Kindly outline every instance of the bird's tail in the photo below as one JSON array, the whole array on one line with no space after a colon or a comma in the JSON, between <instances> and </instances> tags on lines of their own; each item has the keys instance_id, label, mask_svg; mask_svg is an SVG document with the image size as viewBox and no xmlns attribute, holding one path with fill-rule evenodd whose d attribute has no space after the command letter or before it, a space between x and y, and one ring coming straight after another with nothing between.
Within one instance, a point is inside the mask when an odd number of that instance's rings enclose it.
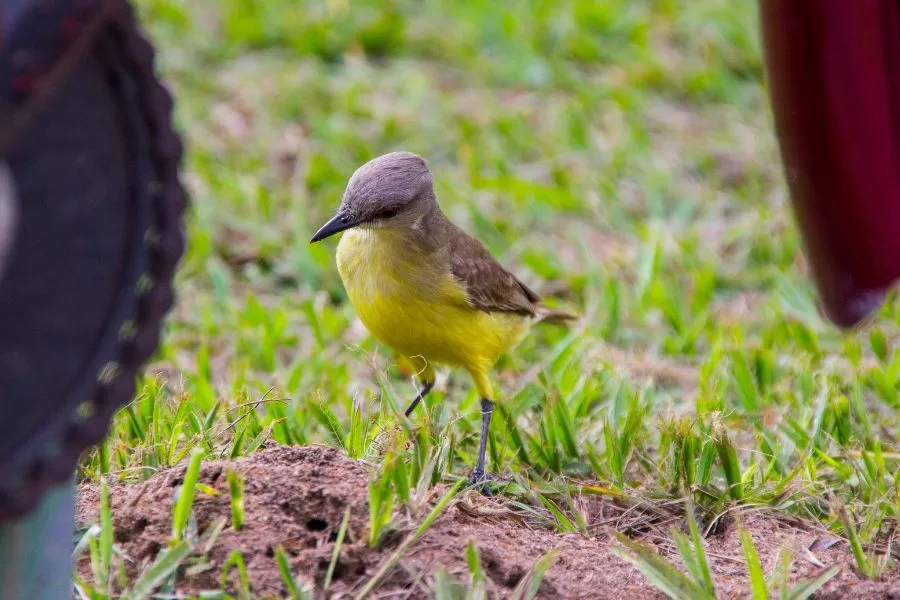
<instances>
[{"instance_id":1,"label":"bird's tail","mask_svg":"<svg viewBox=\"0 0 900 600\"><path fill-rule=\"evenodd\" d=\"M574 314L540 305L536 309L537 323L547 323L562 326L568 326L571 322L576 321L579 317Z\"/></svg>"}]
</instances>

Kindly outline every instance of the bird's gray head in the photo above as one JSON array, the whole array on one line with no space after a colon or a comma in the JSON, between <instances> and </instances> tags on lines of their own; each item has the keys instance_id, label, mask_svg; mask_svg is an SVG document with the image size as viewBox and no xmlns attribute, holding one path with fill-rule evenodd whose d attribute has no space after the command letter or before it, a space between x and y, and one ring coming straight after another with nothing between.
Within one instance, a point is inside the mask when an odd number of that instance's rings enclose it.
<instances>
[{"instance_id":1,"label":"bird's gray head","mask_svg":"<svg viewBox=\"0 0 900 600\"><path fill-rule=\"evenodd\" d=\"M383 226L407 226L436 206L431 173L424 159L410 152L392 152L373 159L359 167L352 175L347 185L337 214L316 233L311 242L315 242L355 226L364 225L376 227Z\"/></svg>"}]
</instances>

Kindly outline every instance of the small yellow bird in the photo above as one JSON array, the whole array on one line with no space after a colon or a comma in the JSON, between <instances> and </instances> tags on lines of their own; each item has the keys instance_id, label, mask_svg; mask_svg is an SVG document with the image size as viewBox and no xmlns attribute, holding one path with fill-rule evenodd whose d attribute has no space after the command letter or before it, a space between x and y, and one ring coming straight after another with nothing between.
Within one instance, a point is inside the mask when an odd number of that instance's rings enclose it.
<instances>
[{"instance_id":1,"label":"small yellow bird","mask_svg":"<svg viewBox=\"0 0 900 600\"><path fill-rule=\"evenodd\" d=\"M435 363L463 368L471 374L481 399L482 423L479 451L471 482L485 492L485 448L495 399L488 374L502 353L519 343L535 320L562 323L575 317L541 306L539 297L515 276L503 268L482 244L451 222L441 211L434 191L432 174L423 158L410 152L392 152L365 163L351 176L336 215L315 233L310 244L346 230L337 247L337 267L350 300L364 325L379 339L417 365L420 390L404 413L409 416L435 383Z\"/></svg>"}]
</instances>

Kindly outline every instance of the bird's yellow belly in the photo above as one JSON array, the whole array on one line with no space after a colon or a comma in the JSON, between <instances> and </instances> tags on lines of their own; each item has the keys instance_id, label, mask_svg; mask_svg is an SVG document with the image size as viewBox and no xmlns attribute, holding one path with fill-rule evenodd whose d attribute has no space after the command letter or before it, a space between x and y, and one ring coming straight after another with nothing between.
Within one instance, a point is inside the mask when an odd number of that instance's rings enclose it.
<instances>
[{"instance_id":1,"label":"bird's yellow belly","mask_svg":"<svg viewBox=\"0 0 900 600\"><path fill-rule=\"evenodd\" d=\"M464 290L441 265L432 265L410 250L403 239L384 231L352 230L344 233L338 247L337 258L338 268L351 302L364 325L380 340L407 357L424 359L428 363L439 363L464 367L471 371L484 371L494 364L502 353L518 342L527 330L529 318L509 313L487 313L472 308L467 304Z\"/></svg>"}]
</instances>

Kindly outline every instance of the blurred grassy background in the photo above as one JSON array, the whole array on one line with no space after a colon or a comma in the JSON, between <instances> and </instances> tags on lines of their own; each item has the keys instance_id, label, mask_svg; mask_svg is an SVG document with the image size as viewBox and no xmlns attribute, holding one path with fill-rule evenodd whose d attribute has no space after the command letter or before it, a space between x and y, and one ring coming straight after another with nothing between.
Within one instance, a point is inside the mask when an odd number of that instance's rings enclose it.
<instances>
[{"instance_id":1,"label":"blurred grassy background","mask_svg":"<svg viewBox=\"0 0 900 600\"><path fill-rule=\"evenodd\" d=\"M820 319L788 204L765 91L754 0L367 1L138 0L141 15L158 48L158 66L176 94L177 121L188 146L185 175L193 201L188 254L179 272L179 303L169 322L164 345L131 406L121 412L107 445L84 459L80 476L91 479L106 471L136 481L180 460L196 445L211 455L241 456L265 442L335 444L385 470L396 455L412 461L441 456L432 484L468 474L477 445L478 403L465 373L452 374L410 424L395 410L415 394L415 386L356 320L334 267L334 242L309 246L309 237L335 208L354 168L383 152L404 148L430 161L443 209L536 290L578 307L585 321L573 332L540 328L500 365L498 379L503 409L492 434L490 469L515 484L505 492L531 502L560 527L533 494L539 489L562 493L572 479L601 480L628 496L679 498L686 486L711 514L734 502L768 505L787 513L821 520L837 532L857 531L865 542L880 540L897 516L896 444L900 395L900 355L893 352L900 316L892 299L869 330L843 334ZM842 520L826 493L849 507L854 517Z\"/></svg>"}]
</instances>

